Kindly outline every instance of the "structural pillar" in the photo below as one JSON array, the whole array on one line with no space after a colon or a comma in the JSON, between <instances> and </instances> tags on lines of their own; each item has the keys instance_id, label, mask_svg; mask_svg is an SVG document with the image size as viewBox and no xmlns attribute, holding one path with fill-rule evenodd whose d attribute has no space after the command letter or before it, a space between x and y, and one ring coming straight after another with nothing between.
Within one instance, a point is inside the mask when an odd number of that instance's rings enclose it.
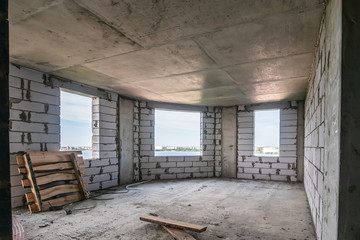
<instances>
[{"instance_id":1,"label":"structural pillar","mask_svg":"<svg viewBox=\"0 0 360 240\"><path fill-rule=\"evenodd\" d=\"M297 168L297 180L301 182L303 182L304 178L304 101L298 101L297 118Z\"/></svg>"},{"instance_id":2,"label":"structural pillar","mask_svg":"<svg viewBox=\"0 0 360 240\"><path fill-rule=\"evenodd\" d=\"M227 178L236 178L237 172L237 107L224 107L222 111L222 145L221 143L222 149L222 177Z\"/></svg>"}]
</instances>

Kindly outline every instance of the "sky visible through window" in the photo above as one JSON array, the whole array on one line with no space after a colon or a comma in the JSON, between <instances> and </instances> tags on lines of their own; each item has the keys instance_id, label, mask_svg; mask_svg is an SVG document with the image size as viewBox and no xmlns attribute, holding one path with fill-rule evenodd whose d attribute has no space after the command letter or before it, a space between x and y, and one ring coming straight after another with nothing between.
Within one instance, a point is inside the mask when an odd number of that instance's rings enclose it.
<instances>
[{"instance_id":1,"label":"sky visible through window","mask_svg":"<svg viewBox=\"0 0 360 240\"><path fill-rule=\"evenodd\" d=\"M200 152L200 112L191 112L175 111L155 109L155 155L160 156L159 151L176 152ZM166 154L169 155L175 155L173 154Z\"/></svg>"},{"instance_id":2,"label":"sky visible through window","mask_svg":"<svg viewBox=\"0 0 360 240\"><path fill-rule=\"evenodd\" d=\"M260 110L255 112L255 138L254 147L255 155L278 155L279 151L280 117L280 110Z\"/></svg>"},{"instance_id":3,"label":"sky visible through window","mask_svg":"<svg viewBox=\"0 0 360 240\"><path fill-rule=\"evenodd\" d=\"M92 101L91 97L81 96L81 95L69 93L70 92L61 91L60 100L60 104L61 112L60 110L61 136L61 143L62 151L64 147L90 147L91 149L92 143Z\"/></svg>"}]
</instances>

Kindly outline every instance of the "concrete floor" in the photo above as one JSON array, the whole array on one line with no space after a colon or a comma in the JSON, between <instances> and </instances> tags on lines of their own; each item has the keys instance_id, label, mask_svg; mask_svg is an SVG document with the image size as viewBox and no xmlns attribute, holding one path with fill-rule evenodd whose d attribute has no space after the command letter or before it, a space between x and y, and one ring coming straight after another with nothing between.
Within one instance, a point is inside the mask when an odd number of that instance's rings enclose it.
<instances>
[{"instance_id":1,"label":"concrete floor","mask_svg":"<svg viewBox=\"0 0 360 240\"><path fill-rule=\"evenodd\" d=\"M191 233L196 239L315 239L315 234L304 190L303 185L291 183L235 180L219 179L196 179L192 180L151 182L138 186L136 190L115 195L102 195L97 197L105 200L99 200L89 199L73 206L73 213L67 216L63 210L30 215L25 208L14 210L13 214L19 219L23 226L28 239L129 239L173 239L158 226L150 223L140 221L138 217L151 213L155 213L159 216L208 226L207 232L199 233Z\"/></svg>"}]
</instances>

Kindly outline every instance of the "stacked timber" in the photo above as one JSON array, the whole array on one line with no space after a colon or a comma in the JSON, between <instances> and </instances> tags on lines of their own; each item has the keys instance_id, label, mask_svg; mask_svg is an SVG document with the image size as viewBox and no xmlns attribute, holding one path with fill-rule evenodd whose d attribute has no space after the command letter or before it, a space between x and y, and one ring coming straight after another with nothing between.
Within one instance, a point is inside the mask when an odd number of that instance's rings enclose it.
<instances>
[{"instance_id":1,"label":"stacked timber","mask_svg":"<svg viewBox=\"0 0 360 240\"><path fill-rule=\"evenodd\" d=\"M85 174L85 169L80 166L85 165L81 156L80 158L81 151L66 152L56 151L49 152L30 152L17 156L18 171L27 177L21 181L24 188L31 188L31 192L25 194L28 206L31 213L44 211L88 198L88 193L85 189L85 184L82 179Z\"/></svg>"}]
</instances>

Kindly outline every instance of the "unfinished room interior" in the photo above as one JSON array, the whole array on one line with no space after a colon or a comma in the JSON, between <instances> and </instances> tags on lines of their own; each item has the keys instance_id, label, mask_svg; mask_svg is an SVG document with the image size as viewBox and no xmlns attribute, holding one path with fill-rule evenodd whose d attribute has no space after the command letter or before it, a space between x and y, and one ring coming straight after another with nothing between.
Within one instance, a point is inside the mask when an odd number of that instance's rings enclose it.
<instances>
[{"instance_id":1,"label":"unfinished room interior","mask_svg":"<svg viewBox=\"0 0 360 240\"><path fill-rule=\"evenodd\" d=\"M216 239L284 239L360 240L360 1L348 0L0 0L0 39L1 43L0 78L0 239L119 239L126 240L149 239L209 240Z\"/></svg>"}]
</instances>

